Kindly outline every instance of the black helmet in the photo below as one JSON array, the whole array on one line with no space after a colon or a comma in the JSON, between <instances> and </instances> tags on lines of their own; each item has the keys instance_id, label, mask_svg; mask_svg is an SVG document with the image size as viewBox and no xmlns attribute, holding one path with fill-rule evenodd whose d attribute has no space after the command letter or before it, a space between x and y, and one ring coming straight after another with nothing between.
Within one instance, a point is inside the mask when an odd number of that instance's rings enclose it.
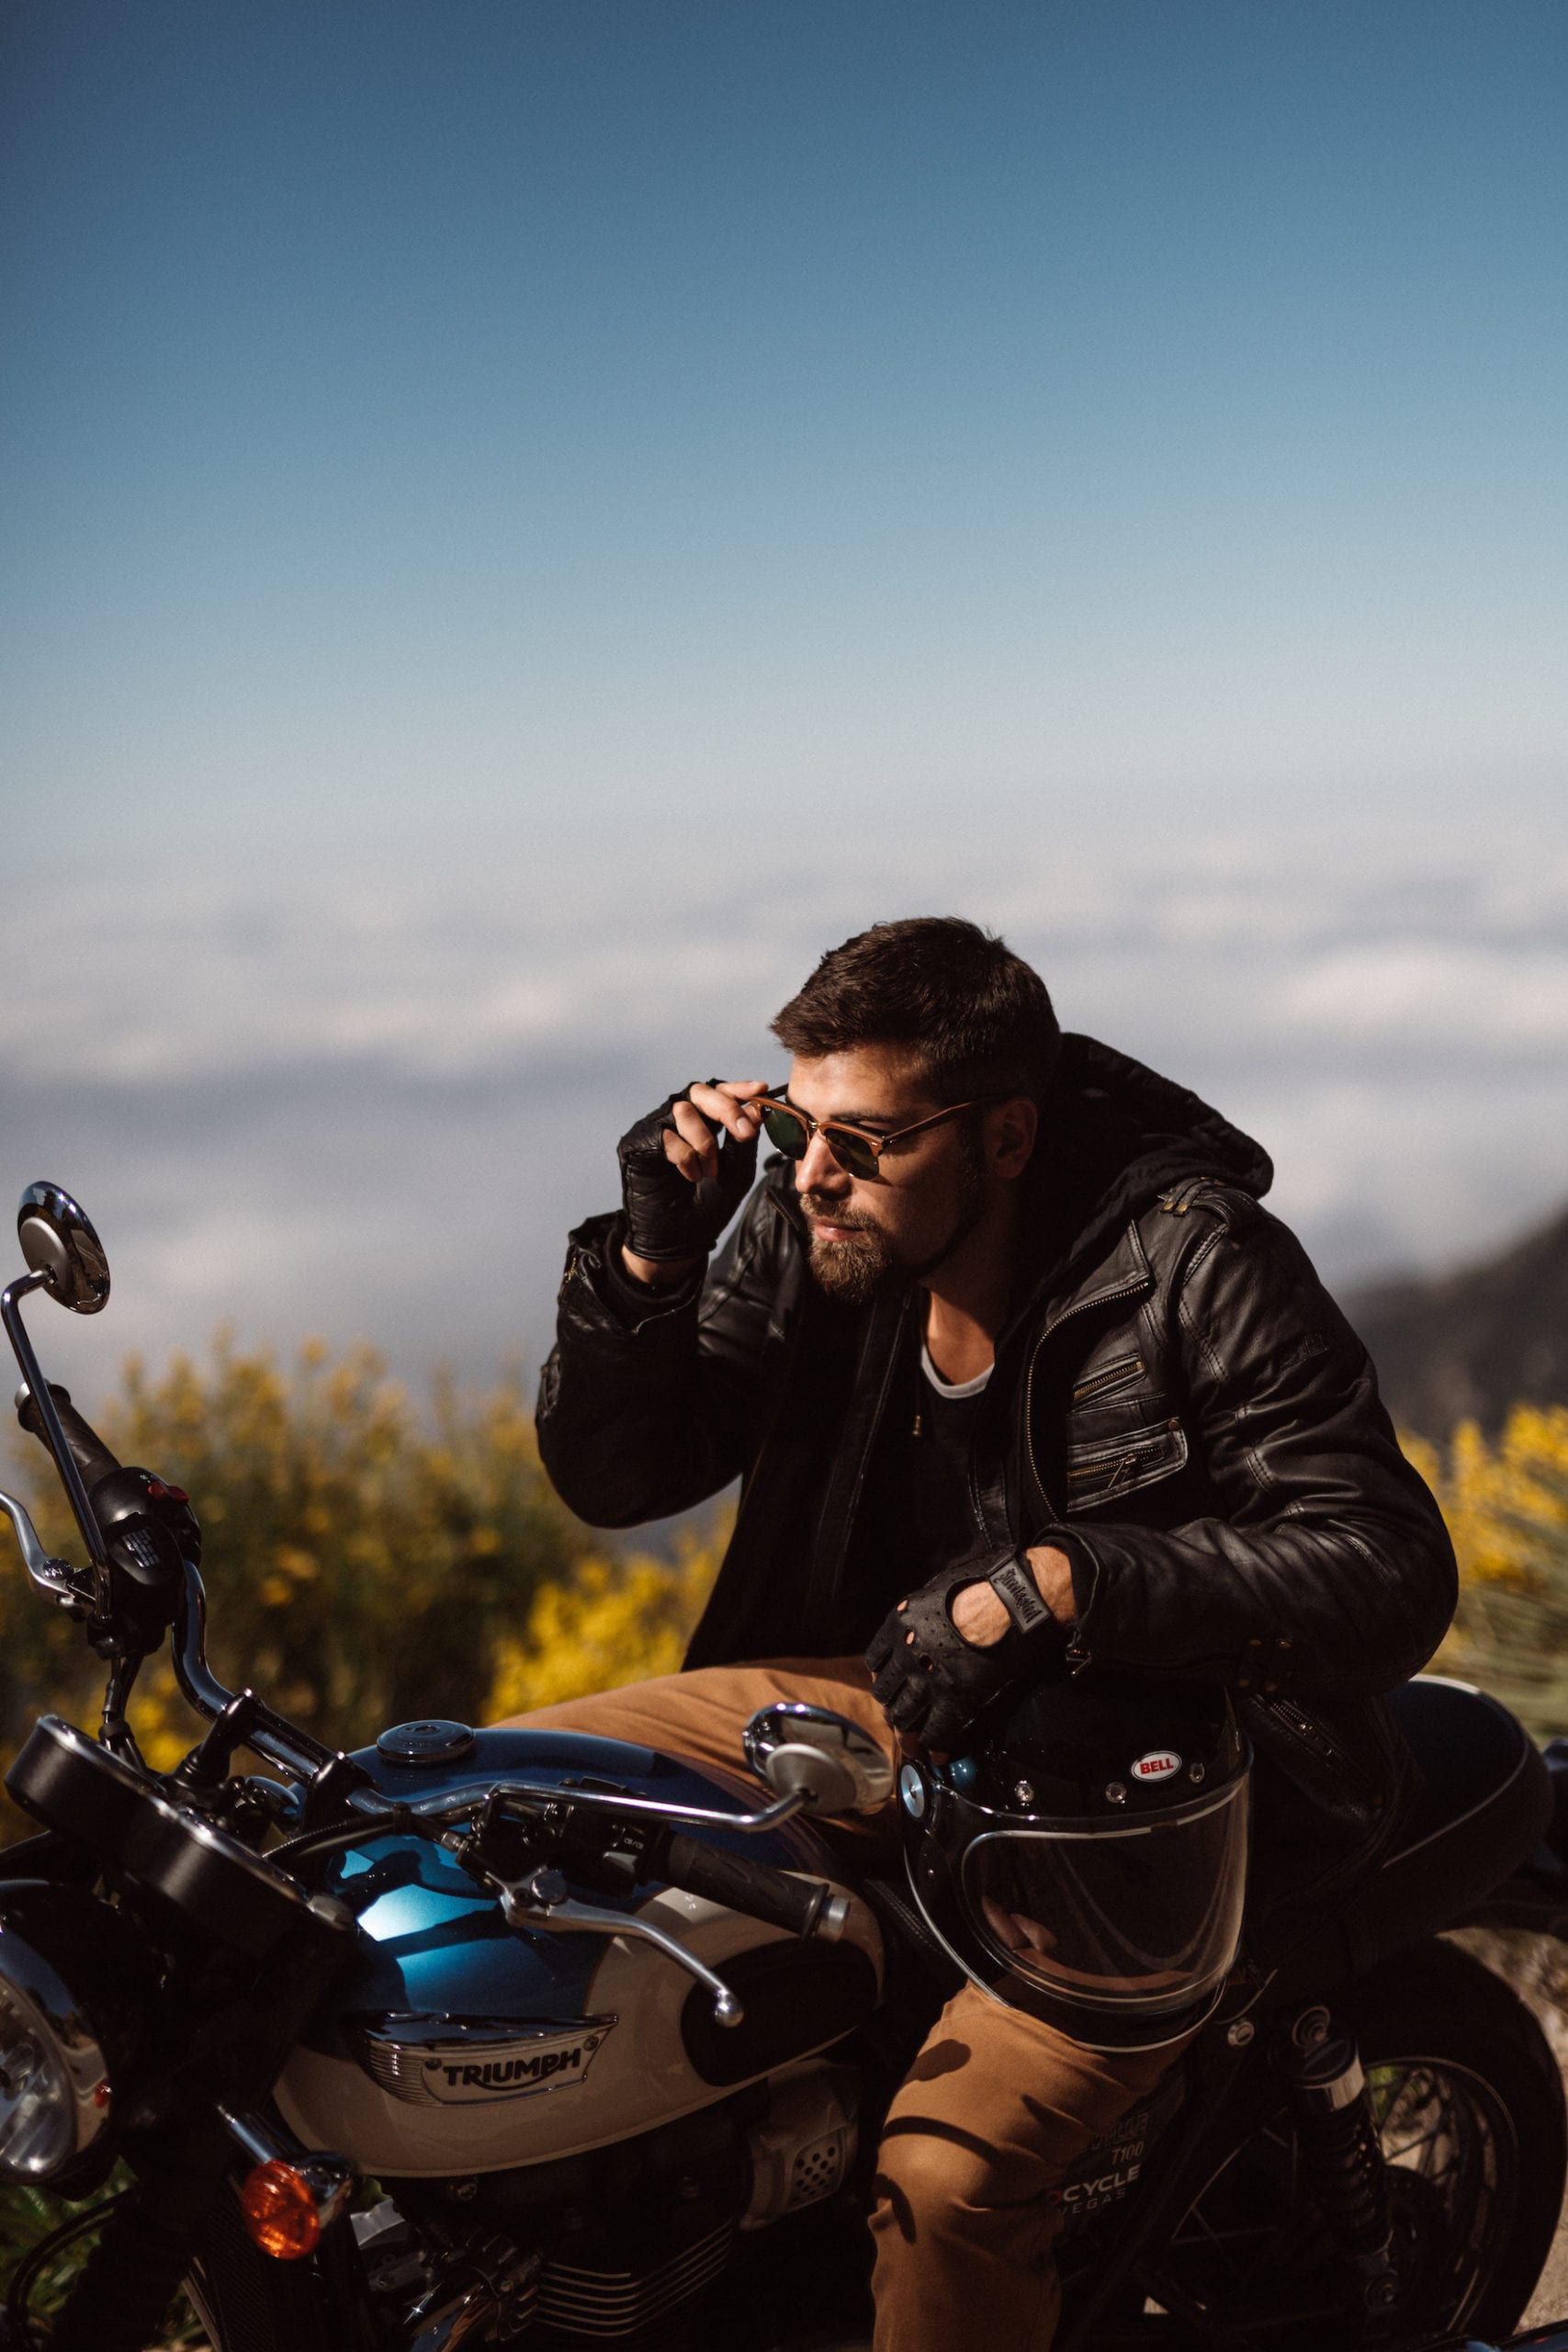
<instances>
[{"instance_id":1,"label":"black helmet","mask_svg":"<svg viewBox=\"0 0 1568 2352\"><path fill-rule=\"evenodd\" d=\"M1163 1683L1093 1672L1033 1689L962 1758L905 1764L899 1780L906 1860L913 1897L929 1926L974 1983L1093 2049L1156 2049L1180 2038L1213 2012L1237 1952L1246 1882L1250 1755L1224 1692L1213 1686Z\"/></svg>"}]
</instances>

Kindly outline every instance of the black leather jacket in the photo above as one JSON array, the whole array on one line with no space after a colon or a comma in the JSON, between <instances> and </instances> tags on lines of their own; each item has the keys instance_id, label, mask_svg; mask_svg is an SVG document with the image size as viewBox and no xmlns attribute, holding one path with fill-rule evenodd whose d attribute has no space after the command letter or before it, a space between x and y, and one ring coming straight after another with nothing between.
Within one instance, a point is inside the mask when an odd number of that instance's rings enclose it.
<instances>
[{"instance_id":1,"label":"black leather jacket","mask_svg":"<svg viewBox=\"0 0 1568 2352\"><path fill-rule=\"evenodd\" d=\"M1411 1765L1381 1697L1425 1663L1448 1626L1457 1591L1452 1549L1430 1493L1399 1452L1367 1354L1291 1233L1258 1204L1272 1175L1266 1155L1197 1098L1090 1038L1067 1037L1029 1194L1026 1246L977 1440L972 1493L978 1538L1060 1544L1072 1558L1078 1619L1070 1651L1076 1664L1218 1681L1231 1689L1257 1752L1254 1912L1281 1943L1354 1883L1388 1846L1411 1799ZM854 1310L827 1300L811 1281L788 1167L773 1165L702 1285L650 1295L620 1272L616 1217L595 1218L574 1233L537 1410L541 1455L560 1495L592 1524L620 1527L682 1511L741 1477L737 1525L687 1665L844 1654L861 1646L902 1586L875 1549L885 1514L878 1442L914 1373L914 1292Z\"/></svg>"}]
</instances>

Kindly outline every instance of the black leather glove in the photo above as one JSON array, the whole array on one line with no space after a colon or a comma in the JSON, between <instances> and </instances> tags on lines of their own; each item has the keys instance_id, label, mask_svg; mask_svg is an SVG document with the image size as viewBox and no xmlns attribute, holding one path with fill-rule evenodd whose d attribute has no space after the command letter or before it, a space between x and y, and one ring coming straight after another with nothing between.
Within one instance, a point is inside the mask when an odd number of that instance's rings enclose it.
<instances>
[{"instance_id":1,"label":"black leather glove","mask_svg":"<svg viewBox=\"0 0 1568 2352\"><path fill-rule=\"evenodd\" d=\"M712 1133L721 1136L716 1179L694 1183L670 1163L663 1148L664 1132L676 1132L671 1115L675 1103L691 1099L683 1089L627 1131L617 1147L622 1180L626 1246L634 1255L655 1262L705 1258L750 1188L755 1179L757 1143L739 1144L713 1121L704 1119Z\"/></svg>"},{"instance_id":2,"label":"black leather glove","mask_svg":"<svg viewBox=\"0 0 1568 2352\"><path fill-rule=\"evenodd\" d=\"M1041 1596L1026 1560L1011 1550L970 1557L939 1575L888 1614L869 1645L864 1660L874 1678L871 1690L892 1728L940 1751L957 1749L973 1724L1014 1684L1062 1668L1068 1630L1055 1619ZM983 1646L967 1642L952 1622L951 1600L963 1587L987 1580L1002 1600L1012 1623L998 1641Z\"/></svg>"}]
</instances>

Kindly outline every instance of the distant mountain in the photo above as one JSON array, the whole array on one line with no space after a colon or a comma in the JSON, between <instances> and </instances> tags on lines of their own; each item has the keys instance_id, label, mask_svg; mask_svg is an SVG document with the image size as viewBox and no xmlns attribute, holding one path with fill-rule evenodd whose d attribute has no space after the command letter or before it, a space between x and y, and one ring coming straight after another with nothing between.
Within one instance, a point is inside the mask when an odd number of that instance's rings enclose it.
<instances>
[{"instance_id":1,"label":"distant mountain","mask_svg":"<svg viewBox=\"0 0 1568 2352\"><path fill-rule=\"evenodd\" d=\"M1568 1210L1499 1255L1440 1279L1372 1285L1347 1298L1347 1310L1372 1354L1385 1399L1397 1423L1436 1439L1445 1439L1460 1419L1472 1417L1495 1435L1512 1402L1568 1403Z\"/></svg>"}]
</instances>

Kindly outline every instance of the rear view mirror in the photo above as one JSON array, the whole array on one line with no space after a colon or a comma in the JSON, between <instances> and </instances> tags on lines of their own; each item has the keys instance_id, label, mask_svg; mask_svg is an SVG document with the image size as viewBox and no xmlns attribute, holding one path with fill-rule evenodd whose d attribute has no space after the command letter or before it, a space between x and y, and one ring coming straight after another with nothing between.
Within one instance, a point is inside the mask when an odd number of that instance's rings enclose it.
<instances>
[{"instance_id":1,"label":"rear view mirror","mask_svg":"<svg viewBox=\"0 0 1568 2352\"><path fill-rule=\"evenodd\" d=\"M779 1702L754 1713L742 1735L745 1755L753 1771L779 1796L801 1794L814 1812L829 1815L877 1810L891 1798L895 1769L882 1747L858 1725L835 1713L799 1702Z\"/></svg>"},{"instance_id":2,"label":"rear view mirror","mask_svg":"<svg viewBox=\"0 0 1568 2352\"><path fill-rule=\"evenodd\" d=\"M17 1214L18 1238L28 1269L42 1275L50 1294L74 1313L92 1314L101 1310L108 1298L110 1284L107 1258L92 1223L73 1199L60 1187L45 1181L30 1184L22 1194Z\"/></svg>"}]
</instances>

